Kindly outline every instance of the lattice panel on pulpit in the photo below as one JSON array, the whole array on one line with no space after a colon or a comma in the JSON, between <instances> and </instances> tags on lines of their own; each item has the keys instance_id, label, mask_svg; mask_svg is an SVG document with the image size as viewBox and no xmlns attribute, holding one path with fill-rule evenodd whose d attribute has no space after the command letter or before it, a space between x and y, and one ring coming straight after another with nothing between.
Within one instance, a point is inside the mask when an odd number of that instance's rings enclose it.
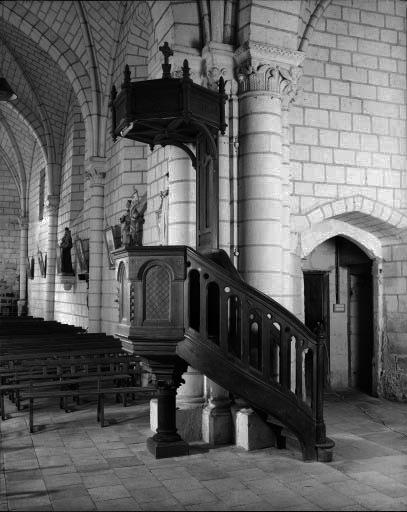
<instances>
[{"instance_id":1,"label":"lattice panel on pulpit","mask_svg":"<svg viewBox=\"0 0 407 512\"><path fill-rule=\"evenodd\" d=\"M145 281L145 320L170 320L170 289L171 283L169 274L167 270L160 266L154 266L146 272Z\"/></svg>"}]
</instances>

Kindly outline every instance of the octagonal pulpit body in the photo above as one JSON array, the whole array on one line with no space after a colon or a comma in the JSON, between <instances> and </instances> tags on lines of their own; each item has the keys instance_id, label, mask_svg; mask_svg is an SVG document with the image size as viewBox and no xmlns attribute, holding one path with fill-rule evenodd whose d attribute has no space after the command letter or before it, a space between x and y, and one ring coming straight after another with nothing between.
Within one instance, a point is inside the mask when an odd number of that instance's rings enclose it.
<instances>
[{"instance_id":1,"label":"octagonal pulpit body","mask_svg":"<svg viewBox=\"0 0 407 512\"><path fill-rule=\"evenodd\" d=\"M152 145L163 143L180 142L186 143L195 142L198 130L196 123L218 130L221 123L223 104L223 99L218 93L188 81L180 79L158 79L140 82L132 82L121 91L114 102L116 120L115 135L120 135Z\"/></svg>"},{"instance_id":2,"label":"octagonal pulpit body","mask_svg":"<svg viewBox=\"0 0 407 512\"><path fill-rule=\"evenodd\" d=\"M119 319L116 330L116 334L122 340L123 348L131 352L136 352L140 355L167 355L174 354L176 345L179 340L183 339L184 329L183 317L184 313L184 283L186 275L186 251L185 246L148 247L126 248L122 247L113 252L118 283Z\"/></svg>"}]
</instances>

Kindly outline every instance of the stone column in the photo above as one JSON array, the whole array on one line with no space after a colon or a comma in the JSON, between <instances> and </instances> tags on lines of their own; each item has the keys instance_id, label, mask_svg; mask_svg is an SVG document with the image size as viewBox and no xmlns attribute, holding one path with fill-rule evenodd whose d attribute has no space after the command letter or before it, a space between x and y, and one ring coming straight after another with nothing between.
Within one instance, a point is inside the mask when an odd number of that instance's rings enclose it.
<instances>
[{"instance_id":1,"label":"stone column","mask_svg":"<svg viewBox=\"0 0 407 512\"><path fill-rule=\"evenodd\" d=\"M247 282L280 302L284 303L285 292L283 262L283 257L288 249L284 241L288 229L287 210L287 203L284 199L288 186L286 174L288 168L284 164L282 99L295 85L297 74L296 67L303 59L303 53L252 43L247 43L235 52L235 59L238 66L239 96L239 119L240 125L239 148L240 155L239 170L239 267Z\"/></svg>"},{"instance_id":2,"label":"stone column","mask_svg":"<svg viewBox=\"0 0 407 512\"><path fill-rule=\"evenodd\" d=\"M228 125L224 135L218 133L219 199L219 248L225 251L230 257L232 236L231 229L231 204L233 181L229 146L229 142L233 127L229 126L229 106L230 100L237 87L233 75L233 47L227 44L211 42L203 49L202 56L205 62L206 76L206 86L218 92L218 83L221 76L225 81L225 91L228 97L225 107L225 117ZM212 445L228 443L232 441L232 419L230 405L229 392L205 376L205 394L207 402L202 415L202 437L204 441Z\"/></svg>"},{"instance_id":3,"label":"stone column","mask_svg":"<svg viewBox=\"0 0 407 512\"><path fill-rule=\"evenodd\" d=\"M289 257L290 252L289 167L288 105L295 94L299 65L305 57L302 53L266 45L247 42L235 52L235 61L237 65L239 109L239 155L238 178L238 229L239 269L247 282L286 306L290 307L289 298L291 294ZM233 409L236 443L247 449L261 448L276 443L270 430L264 422L247 404L237 402Z\"/></svg>"},{"instance_id":4,"label":"stone column","mask_svg":"<svg viewBox=\"0 0 407 512\"><path fill-rule=\"evenodd\" d=\"M59 200L59 196L55 195L49 195L46 200L44 209L48 222L47 251L46 289L45 296L45 303L44 320L54 320L55 289L56 261L58 240L57 239L58 218Z\"/></svg>"},{"instance_id":5,"label":"stone column","mask_svg":"<svg viewBox=\"0 0 407 512\"><path fill-rule=\"evenodd\" d=\"M89 253L89 277L88 300L89 311L88 316L88 332L100 332L101 328L102 283L103 275L103 238L104 216L104 193L105 167L106 159L101 157L91 157L86 161L85 174L86 178L89 182L90 194L89 220L90 224Z\"/></svg>"},{"instance_id":6,"label":"stone column","mask_svg":"<svg viewBox=\"0 0 407 512\"><path fill-rule=\"evenodd\" d=\"M25 316L27 313L27 272L28 250L28 228L29 224L28 220L28 216L22 216L19 218L20 226L20 252L19 273L20 277L19 286L19 300L17 301L18 311L18 316Z\"/></svg>"}]
</instances>

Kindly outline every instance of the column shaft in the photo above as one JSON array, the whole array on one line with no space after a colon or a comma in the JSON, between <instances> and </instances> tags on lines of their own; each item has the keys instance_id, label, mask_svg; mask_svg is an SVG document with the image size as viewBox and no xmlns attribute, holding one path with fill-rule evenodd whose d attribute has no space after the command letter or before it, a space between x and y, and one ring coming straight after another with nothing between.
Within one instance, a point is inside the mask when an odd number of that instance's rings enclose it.
<instances>
[{"instance_id":1,"label":"column shaft","mask_svg":"<svg viewBox=\"0 0 407 512\"><path fill-rule=\"evenodd\" d=\"M27 314L27 271L28 249L28 217L20 217L20 250L19 273L20 277L19 286L18 315L21 316Z\"/></svg>"},{"instance_id":2,"label":"column shaft","mask_svg":"<svg viewBox=\"0 0 407 512\"><path fill-rule=\"evenodd\" d=\"M101 328L102 285L103 275L103 236L104 214L104 183L105 173L104 171L105 159L101 159L92 158L88 164L87 176L90 181L90 207L89 211L90 221L89 256L89 278L88 301L89 310L88 317L88 332L100 332Z\"/></svg>"},{"instance_id":3,"label":"column shaft","mask_svg":"<svg viewBox=\"0 0 407 512\"><path fill-rule=\"evenodd\" d=\"M57 249L57 242L58 216L59 196L48 196L46 203L46 209L48 221L47 250L46 288L45 297L45 303L44 320L54 320L55 288L56 265Z\"/></svg>"},{"instance_id":4,"label":"column shaft","mask_svg":"<svg viewBox=\"0 0 407 512\"><path fill-rule=\"evenodd\" d=\"M239 186L239 247L240 251L239 266L246 281L279 301L283 293L281 273L282 252L282 223L283 211L282 194L283 190L282 173L281 102L279 98L273 97L269 93L256 91L243 93L240 98L239 108L240 120L240 145Z\"/></svg>"}]
</instances>

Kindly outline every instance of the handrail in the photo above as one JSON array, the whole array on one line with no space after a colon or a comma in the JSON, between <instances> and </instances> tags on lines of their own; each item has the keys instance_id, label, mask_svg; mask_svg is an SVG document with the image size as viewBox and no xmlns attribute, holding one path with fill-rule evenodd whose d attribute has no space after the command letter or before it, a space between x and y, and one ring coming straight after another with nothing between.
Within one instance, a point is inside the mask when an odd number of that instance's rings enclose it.
<instances>
[{"instance_id":1,"label":"handrail","mask_svg":"<svg viewBox=\"0 0 407 512\"><path fill-rule=\"evenodd\" d=\"M184 322L186 339L200 348L207 358L221 358L229 372L240 371L239 376L265 394L273 393L273 399L258 399L248 396L244 397L250 402L275 416L297 435L303 447L304 458L312 458L312 452L327 444L323 414L324 356L325 340L323 333L315 335L296 317L279 303L257 290L206 257L190 248L186 248L187 275L184 289L185 311ZM279 402L280 406L276 408L273 400ZM205 370L211 371L210 364ZM330 448L334 444L328 442Z\"/></svg>"}]
</instances>

